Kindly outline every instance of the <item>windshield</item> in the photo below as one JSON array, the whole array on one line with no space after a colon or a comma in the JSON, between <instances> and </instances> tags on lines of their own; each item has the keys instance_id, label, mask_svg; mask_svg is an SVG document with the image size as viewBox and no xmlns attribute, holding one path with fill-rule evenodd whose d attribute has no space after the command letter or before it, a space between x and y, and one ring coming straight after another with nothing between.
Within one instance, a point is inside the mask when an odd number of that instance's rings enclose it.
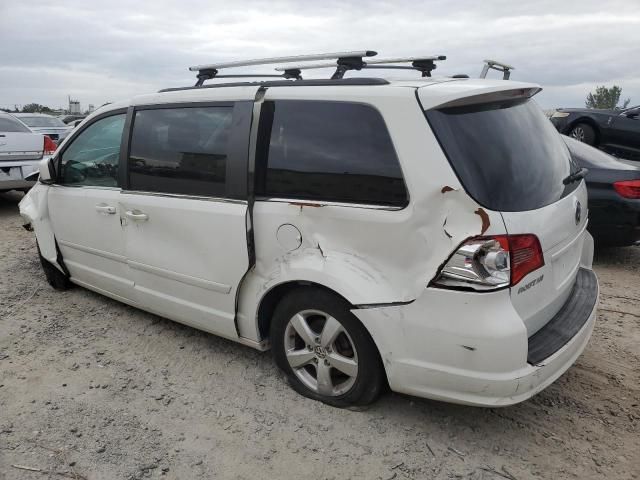
<instances>
[{"instance_id":1,"label":"windshield","mask_svg":"<svg viewBox=\"0 0 640 480\"><path fill-rule=\"evenodd\" d=\"M427 111L426 116L454 170L467 192L480 204L492 210L501 211L521 211L537 209L558 201L576 188L580 182L563 185L563 179L579 168L573 164L567 148L560 136L536 104L529 98Z\"/></svg>"},{"instance_id":2,"label":"windshield","mask_svg":"<svg viewBox=\"0 0 640 480\"><path fill-rule=\"evenodd\" d=\"M59 119L54 117L36 116L25 116L20 118L20 120L30 127L68 127Z\"/></svg>"}]
</instances>

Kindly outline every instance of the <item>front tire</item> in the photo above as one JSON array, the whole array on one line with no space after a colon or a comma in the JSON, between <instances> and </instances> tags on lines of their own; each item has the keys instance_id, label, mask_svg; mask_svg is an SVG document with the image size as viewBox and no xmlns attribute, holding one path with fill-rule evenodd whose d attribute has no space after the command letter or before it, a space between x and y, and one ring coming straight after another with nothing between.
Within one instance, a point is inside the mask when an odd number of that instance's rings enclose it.
<instances>
[{"instance_id":1,"label":"front tire","mask_svg":"<svg viewBox=\"0 0 640 480\"><path fill-rule=\"evenodd\" d=\"M384 371L377 348L367 330L350 311L350 305L338 296L318 288L306 287L295 290L282 299L274 313L270 332L273 356L276 364L286 375L291 386L302 395L341 408L372 403L379 395L385 383Z\"/></svg>"},{"instance_id":2,"label":"front tire","mask_svg":"<svg viewBox=\"0 0 640 480\"><path fill-rule=\"evenodd\" d=\"M573 126L569 134L574 139L587 144L591 146L594 146L596 142L596 135L595 131L593 127L587 124L583 123L579 123Z\"/></svg>"}]
</instances>

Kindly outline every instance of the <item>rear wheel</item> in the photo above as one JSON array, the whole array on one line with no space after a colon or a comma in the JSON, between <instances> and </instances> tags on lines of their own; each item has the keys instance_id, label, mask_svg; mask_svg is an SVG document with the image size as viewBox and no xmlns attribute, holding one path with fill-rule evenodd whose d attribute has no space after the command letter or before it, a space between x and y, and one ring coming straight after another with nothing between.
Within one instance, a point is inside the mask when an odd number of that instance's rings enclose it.
<instances>
[{"instance_id":1,"label":"rear wheel","mask_svg":"<svg viewBox=\"0 0 640 480\"><path fill-rule=\"evenodd\" d=\"M579 123L572 127L570 132L570 136L574 139L592 146L595 145L596 140L596 136L594 128L587 124L583 123Z\"/></svg>"},{"instance_id":2,"label":"rear wheel","mask_svg":"<svg viewBox=\"0 0 640 480\"><path fill-rule=\"evenodd\" d=\"M271 340L274 359L279 368L286 374L291 385L300 394L337 407L369 404L377 398L384 385L384 370L376 347L367 330L351 312L349 304L338 296L317 288L301 288L290 293L277 305L271 325Z\"/></svg>"}]
</instances>

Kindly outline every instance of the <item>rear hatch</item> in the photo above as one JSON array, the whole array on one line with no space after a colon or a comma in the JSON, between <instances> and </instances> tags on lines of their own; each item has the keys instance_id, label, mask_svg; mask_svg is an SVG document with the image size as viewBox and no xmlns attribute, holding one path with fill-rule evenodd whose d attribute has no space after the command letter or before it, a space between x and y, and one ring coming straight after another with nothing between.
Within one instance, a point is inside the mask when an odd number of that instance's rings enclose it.
<instances>
[{"instance_id":1,"label":"rear hatch","mask_svg":"<svg viewBox=\"0 0 640 480\"><path fill-rule=\"evenodd\" d=\"M544 265L523 277L510 291L512 303L524 322L530 337L544 326L560 309L570 295L579 269L587 221L587 193L583 180L564 185L563 180L579 169L558 133L533 100L528 95L533 91L521 90L507 90L498 94L478 95L453 102L425 111L427 118L454 170L468 194L484 207L501 213L508 234L535 234L539 240L544 257Z\"/></svg>"}]
</instances>

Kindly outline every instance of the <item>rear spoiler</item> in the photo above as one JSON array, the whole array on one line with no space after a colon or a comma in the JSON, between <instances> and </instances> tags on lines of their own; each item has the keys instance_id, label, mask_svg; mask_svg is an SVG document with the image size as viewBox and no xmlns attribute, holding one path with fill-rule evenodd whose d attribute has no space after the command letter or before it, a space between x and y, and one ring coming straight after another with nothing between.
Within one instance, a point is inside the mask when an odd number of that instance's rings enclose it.
<instances>
[{"instance_id":1,"label":"rear spoiler","mask_svg":"<svg viewBox=\"0 0 640 480\"><path fill-rule=\"evenodd\" d=\"M456 99L439 105L433 108L441 109L457 107L506 101L519 99L530 98L542 90L540 87L525 87L527 88L503 89L457 98Z\"/></svg>"}]
</instances>

